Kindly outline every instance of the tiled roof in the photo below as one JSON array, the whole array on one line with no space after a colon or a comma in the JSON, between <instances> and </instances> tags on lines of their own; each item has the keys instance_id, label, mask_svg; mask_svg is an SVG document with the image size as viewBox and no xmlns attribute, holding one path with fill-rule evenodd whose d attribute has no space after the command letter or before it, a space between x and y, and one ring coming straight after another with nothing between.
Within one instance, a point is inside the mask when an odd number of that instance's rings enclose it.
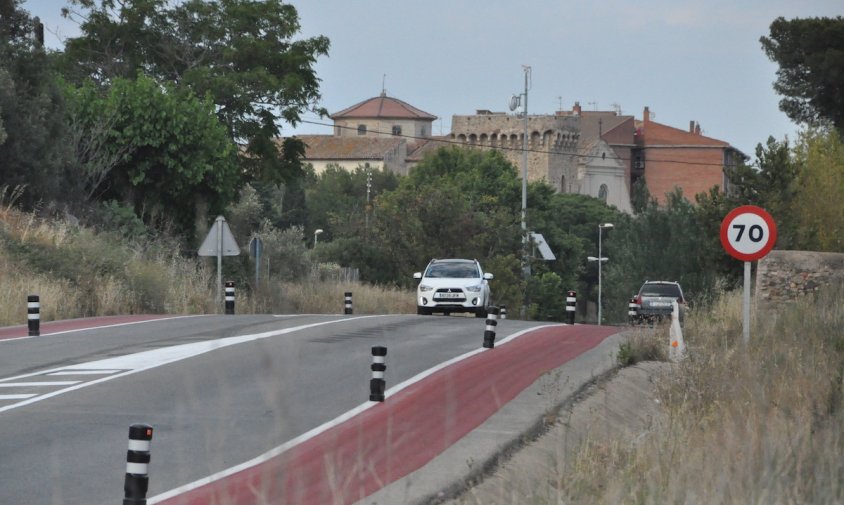
<instances>
[{"instance_id":1,"label":"tiled roof","mask_svg":"<svg viewBox=\"0 0 844 505\"><path fill-rule=\"evenodd\" d=\"M456 145L454 140L447 136L440 137L434 137L427 139L418 140L408 145L408 149L407 160L415 162L420 161L428 154L434 152L442 147L450 147Z\"/></svg>"},{"instance_id":2,"label":"tiled roof","mask_svg":"<svg viewBox=\"0 0 844 505\"><path fill-rule=\"evenodd\" d=\"M384 94L361 102L338 112L330 116L332 119L355 118L374 118L435 120L437 117L421 110L401 100L387 96Z\"/></svg>"},{"instance_id":3,"label":"tiled roof","mask_svg":"<svg viewBox=\"0 0 844 505\"><path fill-rule=\"evenodd\" d=\"M730 147L730 143L690 132L689 131L676 128L652 121L648 121L646 126L644 122L636 121L636 125L637 129L642 127L644 136L643 139L643 146L664 145L711 146Z\"/></svg>"},{"instance_id":4,"label":"tiled roof","mask_svg":"<svg viewBox=\"0 0 844 505\"><path fill-rule=\"evenodd\" d=\"M383 159L386 153L398 147L405 140L398 137L341 137L330 135L301 135L296 137L306 144L305 155L305 160L376 160Z\"/></svg>"},{"instance_id":5,"label":"tiled roof","mask_svg":"<svg viewBox=\"0 0 844 505\"><path fill-rule=\"evenodd\" d=\"M605 134L622 124L633 116L616 115L614 112L604 113L594 113L584 111L580 117L580 125L581 129L578 146L580 148L588 147L598 140L600 134Z\"/></svg>"}]
</instances>

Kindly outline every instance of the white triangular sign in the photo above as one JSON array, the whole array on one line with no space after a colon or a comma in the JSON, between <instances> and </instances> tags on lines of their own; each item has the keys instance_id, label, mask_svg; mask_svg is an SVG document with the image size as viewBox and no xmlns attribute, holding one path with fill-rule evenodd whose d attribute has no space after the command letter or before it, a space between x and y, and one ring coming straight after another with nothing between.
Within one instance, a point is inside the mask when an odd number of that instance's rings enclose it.
<instances>
[{"instance_id":1,"label":"white triangular sign","mask_svg":"<svg viewBox=\"0 0 844 505\"><path fill-rule=\"evenodd\" d=\"M220 230L222 243L222 256L235 256L240 254L240 249L226 221L222 216L218 216L209 232L198 251L198 255L203 256L218 256L218 229Z\"/></svg>"}]
</instances>

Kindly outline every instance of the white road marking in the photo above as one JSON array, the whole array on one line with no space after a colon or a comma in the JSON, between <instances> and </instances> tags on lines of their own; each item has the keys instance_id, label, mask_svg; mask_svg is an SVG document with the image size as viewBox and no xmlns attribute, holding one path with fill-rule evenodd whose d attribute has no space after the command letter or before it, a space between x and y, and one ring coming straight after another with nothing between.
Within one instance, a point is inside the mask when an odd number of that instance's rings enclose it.
<instances>
[{"instance_id":1,"label":"white road marking","mask_svg":"<svg viewBox=\"0 0 844 505\"><path fill-rule=\"evenodd\" d=\"M122 369L115 369L111 370L105 369L107 370L76 370L52 372L44 375L53 376L76 375L104 375L113 374L122 371Z\"/></svg>"},{"instance_id":2,"label":"white road marking","mask_svg":"<svg viewBox=\"0 0 844 505\"><path fill-rule=\"evenodd\" d=\"M82 381L41 381L39 382L22 382L4 383L0 383L0 388L22 387L43 386L60 386L73 385L78 383Z\"/></svg>"},{"instance_id":3,"label":"white road marking","mask_svg":"<svg viewBox=\"0 0 844 505\"><path fill-rule=\"evenodd\" d=\"M31 398L37 396L36 394L10 394L6 395L0 395L0 400L11 400L26 399Z\"/></svg>"},{"instance_id":4,"label":"white road marking","mask_svg":"<svg viewBox=\"0 0 844 505\"><path fill-rule=\"evenodd\" d=\"M239 472L266 462L275 457L289 450L350 419L380 403L378 402L368 401L325 423L283 444L278 446L255 458L235 466L189 483L153 497L148 500L149 505L158 503L222 479ZM385 398L389 397L435 373L453 364L488 350L484 348L478 348L429 369L385 391ZM533 327L514 333L503 339L495 345L499 346L508 343L529 332L549 327L563 326L558 324Z\"/></svg>"},{"instance_id":5,"label":"white road marking","mask_svg":"<svg viewBox=\"0 0 844 505\"><path fill-rule=\"evenodd\" d=\"M49 333L42 332L40 336L25 336L2 339L0 339L0 343L25 339L38 339L82 331L105 329L110 328L147 323L193 317L205 317L209 315L183 315L179 316L173 316L139 321L135 321L98 326L93 326Z\"/></svg>"},{"instance_id":6,"label":"white road marking","mask_svg":"<svg viewBox=\"0 0 844 505\"><path fill-rule=\"evenodd\" d=\"M368 315L325 321L254 334L236 336L167 347L58 368L2 379L0 382L7 382L25 378L48 375L87 375L97 373L110 373L111 375L94 380L80 383L42 395L36 395L17 403L0 408L0 413L34 403L66 393L118 378L130 375L234 345L277 336L315 327L360 319L391 316Z\"/></svg>"}]
</instances>

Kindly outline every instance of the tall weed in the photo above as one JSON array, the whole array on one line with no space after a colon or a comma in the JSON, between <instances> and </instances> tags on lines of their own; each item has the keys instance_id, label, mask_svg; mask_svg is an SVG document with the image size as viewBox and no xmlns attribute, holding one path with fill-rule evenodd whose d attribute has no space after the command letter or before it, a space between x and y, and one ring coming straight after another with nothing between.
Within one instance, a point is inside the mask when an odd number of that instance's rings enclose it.
<instances>
[{"instance_id":1,"label":"tall weed","mask_svg":"<svg viewBox=\"0 0 844 505\"><path fill-rule=\"evenodd\" d=\"M664 421L643 444L629 445L592 440L581 447L566 475L559 475L559 503L629 503L644 504L677 503L761 504L796 503L835 504L844 501L844 358L844 289L837 285L819 294L817 298L804 300L755 317L749 345L742 345L741 296L727 293L709 307L688 315L685 334L690 358L677 366L659 386L659 396L667 414Z\"/></svg>"}]
</instances>

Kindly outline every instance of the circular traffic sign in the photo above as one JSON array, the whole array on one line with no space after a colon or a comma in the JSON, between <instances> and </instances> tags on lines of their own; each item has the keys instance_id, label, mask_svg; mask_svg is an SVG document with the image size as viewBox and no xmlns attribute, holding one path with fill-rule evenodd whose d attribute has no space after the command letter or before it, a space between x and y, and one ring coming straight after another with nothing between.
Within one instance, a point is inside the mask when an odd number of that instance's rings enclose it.
<instances>
[{"instance_id":1,"label":"circular traffic sign","mask_svg":"<svg viewBox=\"0 0 844 505\"><path fill-rule=\"evenodd\" d=\"M727 253L737 259L744 261L754 261L760 259L770 252L776 242L777 234L776 225L771 215L760 207L749 205L744 205L733 210L723 219L720 230L720 236L721 242Z\"/></svg>"}]
</instances>

